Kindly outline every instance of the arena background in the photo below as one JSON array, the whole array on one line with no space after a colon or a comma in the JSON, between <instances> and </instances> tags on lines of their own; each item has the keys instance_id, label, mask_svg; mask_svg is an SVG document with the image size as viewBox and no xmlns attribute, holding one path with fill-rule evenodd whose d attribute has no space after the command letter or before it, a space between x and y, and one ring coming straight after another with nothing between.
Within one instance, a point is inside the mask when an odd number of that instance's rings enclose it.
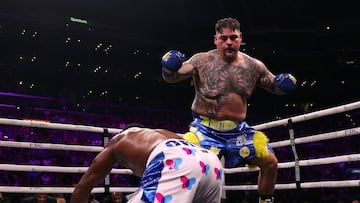
<instances>
[{"instance_id":1,"label":"arena background","mask_svg":"<svg viewBox=\"0 0 360 203\"><path fill-rule=\"evenodd\" d=\"M327 1L263 0L258 1L212 0L199 0L149 1L139 0L129 1L109 0L103 1L87 0L66 1L24 0L1 0L0 8L0 116L4 118L28 119L119 128L130 122L140 122L152 127L166 128L179 132L184 132L191 117L190 107L193 96L193 88L190 81L174 84L165 83L161 77L160 57L169 49L178 49L188 55L213 48L214 25L217 19L224 17L234 17L240 20L244 41L242 51L262 60L273 73L292 72L297 78L300 86L292 95L280 96L272 95L258 88L249 100L248 113L248 122L253 125L265 122L358 101L360 97L359 89L360 63L360 16L354 1L331 2ZM63 142L66 133L40 129L1 126L1 140L36 141ZM301 129L304 133L317 132L325 126L332 128L341 124L341 128L359 126L359 109L329 121L316 121ZM27 153L25 149L16 151L6 148L1 148L0 161L9 163ZM19 173L10 176L6 171L1 171L0 185L12 185L25 174ZM83 143L101 145L100 139L89 134ZM354 144L349 147L349 151L359 152L359 145ZM333 190L311 192L317 195L321 193L334 194ZM321 168L319 173L326 177L328 168ZM28 180L27 185L40 184L37 180ZM349 142L356 143L360 140L358 135ZM136 179L127 180L129 185L136 184ZM34 174L35 178L43 177L43 174ZM348 195L353 193L344 188ZM334 150L339 146L334 142ZM87 155L89 160L94 156ZM275 141L277 137L269 137ZM23 162L29 162L28 158Z\"/></svg>"}]
</instances>

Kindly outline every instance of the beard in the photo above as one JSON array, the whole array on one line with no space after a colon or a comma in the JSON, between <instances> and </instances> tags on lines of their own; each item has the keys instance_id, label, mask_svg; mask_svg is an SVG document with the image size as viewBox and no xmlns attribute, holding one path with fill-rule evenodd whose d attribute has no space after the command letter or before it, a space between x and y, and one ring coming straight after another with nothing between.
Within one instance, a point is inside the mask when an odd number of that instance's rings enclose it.
<instances>
[{"instance_id":1,"label":"beard","mask_svg":"<svg viewBox=\"0 0 360 203\"><path fill-rule=\"evenodd\" d=\"M223 52L223 58L226 60L224 61L231 62L235 60L237 56L237 52L238 52L236 49L232 48L226 48Z\"/></svg>"}]
</instances>

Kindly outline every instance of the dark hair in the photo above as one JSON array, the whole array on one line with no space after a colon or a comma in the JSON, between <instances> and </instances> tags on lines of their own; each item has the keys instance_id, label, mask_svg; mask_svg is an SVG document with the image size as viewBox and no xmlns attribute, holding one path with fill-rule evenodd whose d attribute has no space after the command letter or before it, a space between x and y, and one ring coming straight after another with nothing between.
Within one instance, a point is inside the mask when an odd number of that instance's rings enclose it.
<instances>
[{"instance_id":1,"label":"dark hair","mask_svg":"<svg viewBox=\"0 0 360 203\"><path fill-rule=\"evenodd\" d=\"M240 30L240 24L238 20L234 18L228 17L229 18L224 18L217 21L215 25L215 33L222 33L222 30L225 28L229 28L233 30L231 31Z\"/></svg>"}]
</instances>

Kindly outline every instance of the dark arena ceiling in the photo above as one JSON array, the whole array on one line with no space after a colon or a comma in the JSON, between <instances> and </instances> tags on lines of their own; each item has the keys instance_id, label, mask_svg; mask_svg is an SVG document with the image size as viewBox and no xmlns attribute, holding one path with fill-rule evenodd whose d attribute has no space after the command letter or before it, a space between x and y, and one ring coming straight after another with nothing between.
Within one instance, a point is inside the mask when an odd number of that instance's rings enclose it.
<instances>
[{"instance_id":1,"label":"dark arena ceiling","mask_svg":"<svg viewBox=\"0 0 360 203\"><path fill-rule=\"evenodd\" d=\"M263 90L256 90L248 102L263 110L269 105L282 106L288 104L298 106L289 113L301 113L306 105L311 104L316 109L355 101L359 99L360 53L360 15L355 1L263 0L224 0L220 1L208 0L159 0L155 1L135 0L130 1L106 0L47 1L43 0L2 0L0 8L0 40L1 44L0 67L0 91L56 98L63 97L71 98L76 103L104 100L114 105L129 104L183 109L188 110L193 96L193 92L190 81L171 85L162 81L161 75L160 58L169 49L179 49L189 56L197 52L214 48L213 42L214 26L217 19L224 17L233 17L240 20L244 43L241 50L263 61L273 73L290 72L296 76L299 82L299 89L292 95L280 97L271 95Z\"/></svg>"}]
</instances>

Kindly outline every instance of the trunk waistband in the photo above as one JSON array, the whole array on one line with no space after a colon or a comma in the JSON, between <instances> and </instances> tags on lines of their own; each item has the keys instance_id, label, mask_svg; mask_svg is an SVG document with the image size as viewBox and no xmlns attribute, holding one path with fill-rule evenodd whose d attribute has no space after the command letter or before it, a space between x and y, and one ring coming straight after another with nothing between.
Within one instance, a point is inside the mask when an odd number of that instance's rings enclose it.
<instances>
[{"instance_id":1,"label":"trunk waistband","mask_svg":"<svg viewBox=\"0 0 360 203\"><path fill-rule=\"evenodd\" d=\"M188 147L196 147L196 145L187 141L183 139L178 139L172 138L163 141L156 146L150 154L147 161L147 165L161 152L163 152L170 148L178 147L182 147L181 148L185 146Z\"/></svg>"},{"instance_id":2,"label":"trunk waistband","mask_svg":"<svg viewBox=\"0 0 360 203\"><path fill-rule=\"evenodd\" d=\"M208 116L199 115L195 113L193 113L193 116L201 120L200 123L205 126L215 130L222 131L226 130L230 130L234 129L238 127L239 121L229 120L219 120L207 117Z\"/></svg>"}]
</instances>

